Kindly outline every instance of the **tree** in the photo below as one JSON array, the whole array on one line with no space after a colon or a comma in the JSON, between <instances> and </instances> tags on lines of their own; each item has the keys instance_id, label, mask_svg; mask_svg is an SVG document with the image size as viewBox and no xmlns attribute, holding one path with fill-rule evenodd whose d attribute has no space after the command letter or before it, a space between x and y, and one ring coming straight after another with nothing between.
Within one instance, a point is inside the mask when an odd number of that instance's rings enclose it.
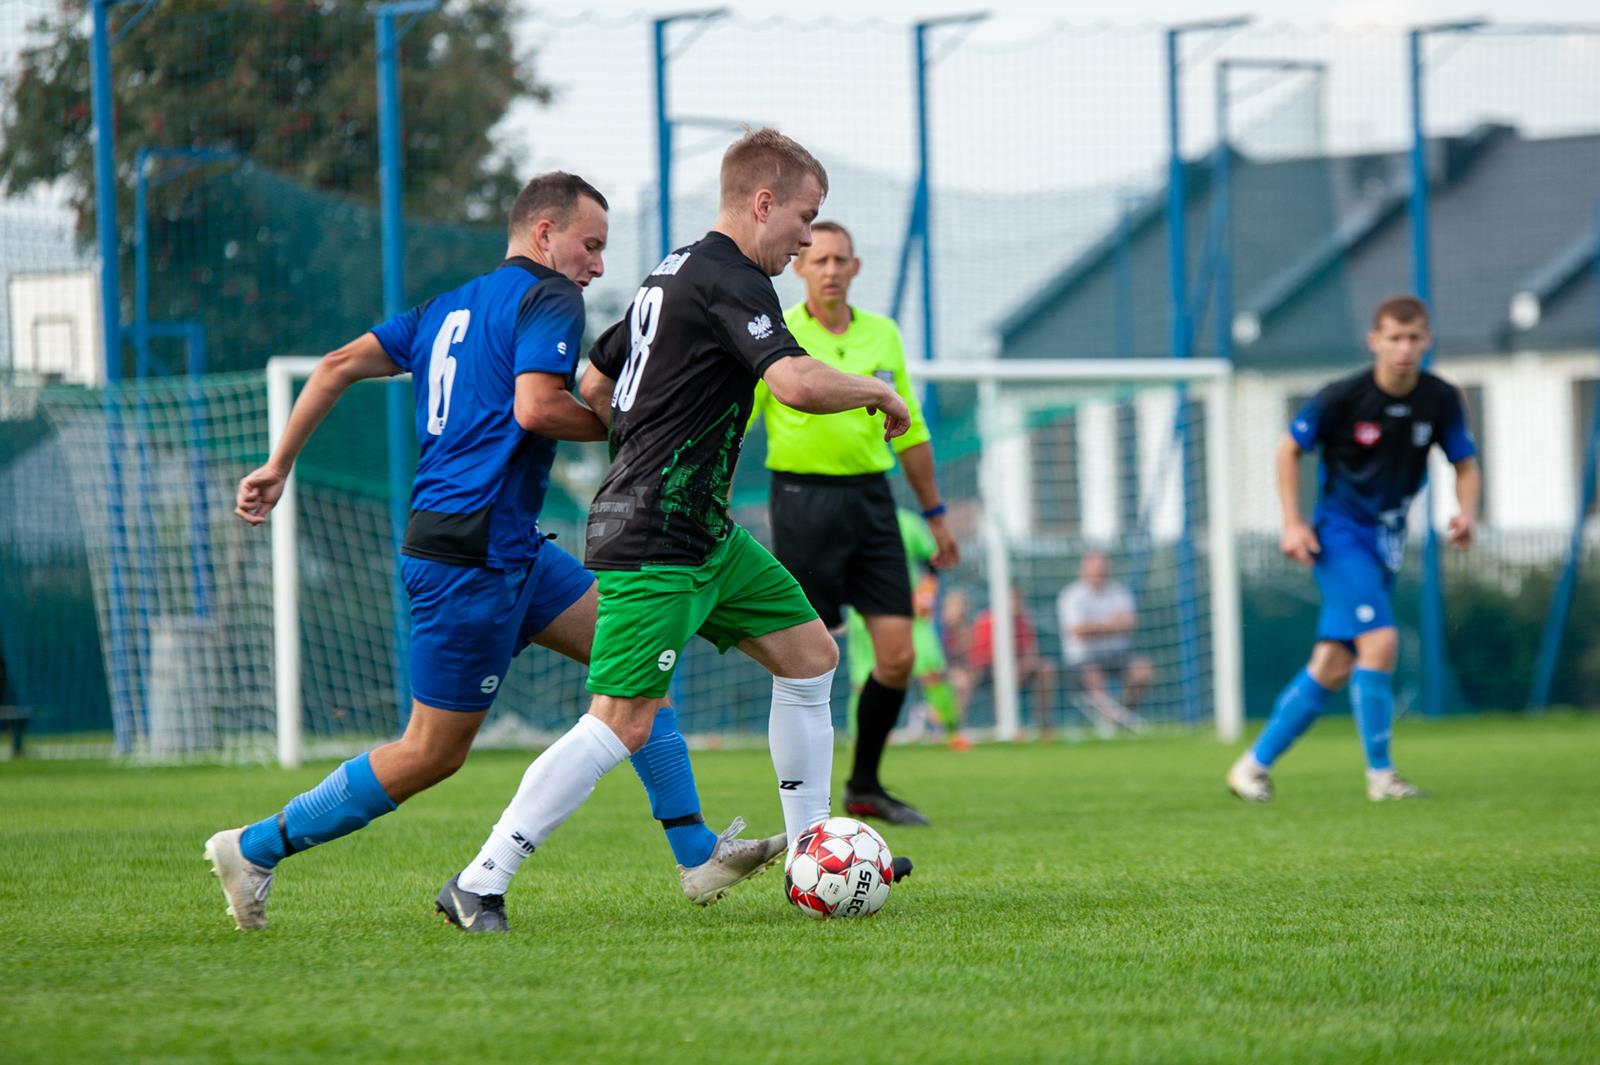
<instances>
[{"instance_id":1,"label":"tree","mask_svg":"<svg viewBox=\"0 0 1600 1065\"><path fill-rule=\"evenodd\" d=\"M161 163L150 204L152 318L205 319L215 368L257 365L267 354L327 348L350 323L370 324L380 314L375 220L378 168L375 28L369 5L335 0L159 0L136 25L139 4L112 8L112 72L125 304L132 290L134 160L140 148L232 149L238 162L195 166ZM511 163L498 152L489 134L517 98L547 103L552 93L532 75L531 57L515 54L509 0L446 0L439 10L416 17L399 47L405 208L415 247L415 223L484 223L498 230L521 182ZM0 186L13 193L61 181L68 192L85 242L94 231L95 199L86 1L65 0L60 15L33 26L34 39L0 88ZM484 262L458 267L434 250L420 274L431 283L479 271ZM453 243L477 256L489 237L484 231ZM330 300L344 313L328 314Z\"/></svg>"},{"instance_id":2,"label":"tree","mask_svg":"<svg viewBox=\"0 0 1600 1065\"><path fill-rule=\"evenodd\" d=\"M140 147L231 148L307 188L377 199L376 45L373 19L365 3L160 0L154 10L114 45L112 69L120 192L129 196L132 161ZM517 58L510 35L511 14L507 0L458 0L418 19L400 45L400 67L407 210L437 221L481 220L499 215L519 186L510 163L498 156L488 134L517 97L548 103L551 91L533 78L529 57ZM0 130L0 185L13 193L66 178L86 233L93 230L93 187L89 61L84 0L66 0L60 17L34 26L40 42L23 50L13 73L3 81L4 115ZM112 33L128 22L139 8L131 4L112 9Z\"/></svg>"}]
</instances>

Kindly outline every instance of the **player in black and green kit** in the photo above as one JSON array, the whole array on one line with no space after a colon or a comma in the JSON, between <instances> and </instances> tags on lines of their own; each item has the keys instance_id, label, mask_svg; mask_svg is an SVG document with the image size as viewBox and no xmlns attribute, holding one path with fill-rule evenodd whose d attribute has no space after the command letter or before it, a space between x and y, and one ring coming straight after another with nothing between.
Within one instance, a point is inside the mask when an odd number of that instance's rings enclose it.
<instances>
[{"instance_id":1,"label":"player in black and green kit","mask_svg":"<svg viewBox=\"0 0 1600 1065\"><path fill-rule=\"evenodd\" d=\"M788 840L828 816L832 753L830 694L838 649L791 574L729 516L727 498L758 380L789 406L821 413L864 407L885 413L883 438L901 435L910 415L895 389L881 381L838 372L807 356L786 328L771 280L811 241L810 228L828 186L825 170L803 147L771 129L749 132L729 148L721 165L721 213L706 237L669 255L642 282L624 318L597 340L580 392L608 427L612 461L589 511L585 564L597 573L600 598L587 687L594 696L587 714L530 766L512 806L527 813L517 830L529 853L582 804L603 775L646 743L685 644L698 633L723 651L736 646L774 674L769 739ZM732 885L708 884L704 902Z\"/></svg>"},{"instance_id":2,"label":"player in black and green kit","mask_svg":"<svg viewBox=\"0 0 1600 1065\"><path fill-rule=\"evenodd\" d=\"M874 666L859 695L855 757L843 800L848 813L921 826L929 822L918 810L888 794L878 778L883 751L902 708L915 662L913 599L906 557L887 473L896 464L879 421L870 411L854 410L822 415L793 409L770 389L757 389L755 418L765 418L768 440L767 467L773 471L771 510L775 555L795 576L824 623L832 629L840 625L843 607L849 605L864 619L873 649ZM947 527L935 475L931 443L907 372L899 331L893 320L850 306L847 288L861 268L849 233L836 222L816 224L812 246L797 259L794 270L806 281L807 299L786 312L788 328L813 358L845 373L876 379L893 386L910 411L910 428L891 441L936 543L932 567L946 570L959 562L957 543Z\"/></svg>"}]
</instances>

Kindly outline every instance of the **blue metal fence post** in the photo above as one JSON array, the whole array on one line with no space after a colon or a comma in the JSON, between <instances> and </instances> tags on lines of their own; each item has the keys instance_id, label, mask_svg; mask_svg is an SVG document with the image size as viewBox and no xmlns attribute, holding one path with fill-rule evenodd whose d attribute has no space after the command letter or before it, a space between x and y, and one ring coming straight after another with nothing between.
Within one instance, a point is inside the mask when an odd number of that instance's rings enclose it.
<instances>
[{"instance_id":1,"label":"blue metal fence post","mask_svg":"<svg viewBox=\"0 0 1600 1065\"><path fill-rule=\"evenodd\" d=\"M1412 184L1410 200L1413 246L1413 292L1429 309L1436 335L1439 316L1432 300L1429 219L1429 189L1426 159L1423 44L1429 33L1469 31L1483 25L1475 21L1414 28L1408 32L1411 145L1410 159ZM1433 517L1434 487L1430 481L1424 492L1426 531L1419 616L1421 643L1421 709L1428 716L1444 713L1450 666L1445 643L1443 598L1438 531ZM1423 368L1430 366L1434 352L1431 347L1424 355Z\"/></svg>"},{"instance_id":2,"label":"blue metal fence post","mask_svg":"<svg viewBox=\"0 0 1600 1065\"><path fill-rule=\"evenodd\" d=\"M116 0L93 0L91 40L92 117L95 130L94 161L96 179L97 239L101 260L100 288L103 337L105 348L105 375L108 383L121 381L120 302L114 147L115 134L110 62L109 9Z\"/></svg>"},{"instance_id":3,"label":"blue metal fence post","mask_svg":"<svg viewBox=\"0 0 1600 1065\"><path fill-rule=\"evenodd\" d=\"M1175 358L1191 358L1193 338L1187 289L1186 209L1187 196L1181 147L1180 62L1179 52L1182 29L1172 28L1166 31L1168 90L1168 163L1169 179L1167 207L1169 238L1172 353ZM1187 390L1180 385L1177 390L1175 424L1180 460L1178 466L1183 498L1183 527L1177 542L1177 597L1179 618L1180 686L1183 719L1192 720L1200 715L1200 671L1198 657L1198 614L1194 594L1195 571L1190 523L1195 515L1195 493L1186 465L1193 446Z\"/></svg>"},{"instance_id":4,"label":"blue metal fence post","mask_svg":"<svg viewBox=\"0 0 1600 1065\"><path fill-rule=\"evenodd\" d=\"M1428 220L1429 195L1424 124L1422 49L1425 31L1413 28L1408 35L1411 129L1412 133L1411 160L1412 186L1410 201L1413 244L1413 288L1416 296L1428 306L1437 328L1437 314L1432 305ZM1424 493L1426 537L1423 561L1424 569L1420 603L1421 665L1421 708L1425 714L1438 715L1443 711L1444 689L1444 672L1448 667L1444 649L1442 591L1440 586L1438 538L1433 515L1433 490L1431 482ZM1431 359L1432 349L1425 356L1425 363Z\"/></svg>"},{"instance_id":5,"label":"blue metal fence post","mask_svg":"<svg viewBox=\"0 0 1600 1065\"><path fill-rule=\"evenodd\" d=\"M121 487L121 416L117 387L122 379L121 323L114 145L114 114L110 60L109 9L116 0L91 0L91 94L96 192L96 227L100 261L101 314L107 396L105 403L109 489L107 504L109 531L107 607L110 651L109 690L116 750L123 755L132 752L136 725L130 680L133 666L125 596L126 514Z\"/></svg>"},{"instance_id":6,"label":"blue metal fence post","mask_svg":"<svg viewBox=\"0 0 1600 1065\"><path fill-rule=\"evenodd\" d=\"M1584 529L1595 500L1597 479L1600 475L1600 383L1592 386L1582 479L1577 510L1570 533L1563 570L1545 622L1528 703L1530 709L1543 709L1549 705L1561 645L1582 562ZM1596 344L1600 347L1600 200L1593 205L1594 257L1591 269L1596 280Z\"/></svg>"},{"instance_id":7,"label":"blue metal fence post","mask_svg":"<svg viewBox=\"0 0 1600 1065\"><path fill-rule=\"evenodd\" d=\"M671 232L672 196L671 182L672 172L672 125L668 116L666 31L673 17L653 19L653 54L655 70L656 133L657 143L657 207L659 259L664 259L672 250Z\"/></svg>"},{"instance_id":8,"label":"blue metal fence post","mask_svg":"<svg viewBox=\"0 0 1600 1065\"><path fill-rule=\"evenodd\" d=\"M668 28L677 21L698 21L702 26L725 15L727 8L713 9L660 16L652 20L652 52L654 64L654 91L656 110L657 184L658 201L657 207L659 259L664 259L673 249L672 232L672 175L675 121L670 114L668 99L668 69L671 58L667 40Z\"/></svg>"},{"instance_id":9,"label":"blue metal fence post","mask_svg":"<svg viewBox=\"0 0 1600 1065\"><path fill-rule=\"evenodd\" d=\"M1232 284L1232 149L1229 122L1228 84L1230 65L1228 61L1221 61L1216 65L1215 88L1216 158L1213 175L1217 207L1216 218L1220 229L1216 278L1215 333L1216 355L1230 360L1232 356L1232 329L1233 307Z\"/></svg>"},{"instance_id":10,"label":"blue metal fence post","mask_svg":"<svg viewBox=\"0 0 1600 1065\"><path fill-rule=\"evenodd\" d=\"M1192 356L1187 290L1186 193L1185 174L1181 151L1180 42L1184 27L1167 29L1166 34L1168 184L1166 208L1168 235L1171 352L1176 359Z\"/></svg>"},{"instance_id":11,"label":"blue metal fence post","mask_svg":"<svg viewBox=\"0 0 1600 1065\"><path fill-rule=\"evenodd\" d=\"M1327 65L1318 61L1260 58L1238 58L1218 61L1215 70L1214 99L1217 144L1213 176L1216 209L1214 219L1219 231L1216 243L1214 340L1217 357L1231 359L1233 355L1233 321L1234 317L1232 260L1233 246L1233 167L1235 154L1231 141L1231 112L1234 99L1231 77L1235 71L1248 70L1289 75L1298 72L1314 72L1320 75Z\"/></svg>"},{"instance_id":12,"label":"blue metal fence post","mask_svg":"<svg viewBox=\"0 0 1600 1065\"><path fill-rule=\"evenodd\" d=\"M1181 41L1184 34L1193 31L1219 31L1244 25L1249 19L1235 18L1170 26L1165 32L1167 95L1168 184L1166 210L1168 227L1172 357L1192 358L1194 340L1187 282L1186 214L1187 196L1181 140ZM1183 527L1177 542L1177 563L1180 663L1180 687L1183 718L1192 720L1201 714L1201 691L1198 606L1194 592L1197 585L1191 524L1198 510L1194 481L1187 468L1188 458L1195 453L1187 389L1178 386L1174 429L1181 458L1178 468L1183 490Z\"/></svg>"},{"instance_id":13,"label":"blue metal fence post","mask_svg":"<svg viewBox=\"0 0 1600 1065\"><path fill-rule=\"evenodd\" d=\"M931 208L931 167L929 137L927 69L927 37L931 24L925 21L915 25L914 48L916 88L916 111L919 179L920 227L921 231L920 251L923 359L930 362L935 356L935 315L933 302ZM928 416L933 416L935 404L930 396Z\"/></svg>"},{"instance_id":14,"label":"blue metal fence post","mask_svg":"<svg viewBox=\"0 0 1600 1065\"><path fill-rule=\"evenodd\" d=\"M135 167L135 258L134 335L136 354L136 378L141 379L148 374L150 367L148 245L148 180L147 169L150 159L150 149L141 147L136 154Z\"/></svg>"},{"instance_id":15,"label":"blue metal fence post","mask_svg":"<svg viewBox=\"0 0 1600 1065\"><path fill-rule=\"evenodd\" d=\"M399 15L417 15L438 7L438 0L406 0L381 5L376 9L377 91L379 134L379 174L383 260L384 316L393 318L405 309L403 191L403 163L398 44L403 28L395 23ZM391 536L395 550L399 550L409 518L409 453L413 443L411 390L404 384L395 382L386 384L387 463ZM394 679L399 721L402 729L410 714L409 671L409 619L407 597L397 566L392 591L396 665Z\"/></svg>"}]
</instances>

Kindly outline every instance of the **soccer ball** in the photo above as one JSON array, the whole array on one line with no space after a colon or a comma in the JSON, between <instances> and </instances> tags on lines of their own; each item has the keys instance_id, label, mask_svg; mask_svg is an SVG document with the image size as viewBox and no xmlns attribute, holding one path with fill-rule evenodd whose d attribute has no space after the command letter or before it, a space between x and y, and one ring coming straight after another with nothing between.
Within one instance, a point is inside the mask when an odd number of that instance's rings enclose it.
<instances>
[{"instance_id":1,"label":"soccer ball","mask_svg":"<svg viewBox=\"0 0 1600 1065\"><path fill-rule=\"evenodd\" d=\"M804 915L815 918L871 916L886 902L893 880L892 853L879 833L863 822L844 817L832 817L802 832L790 848L785 863L785 893L790 902Z\"/></svg>"}]
</instances>

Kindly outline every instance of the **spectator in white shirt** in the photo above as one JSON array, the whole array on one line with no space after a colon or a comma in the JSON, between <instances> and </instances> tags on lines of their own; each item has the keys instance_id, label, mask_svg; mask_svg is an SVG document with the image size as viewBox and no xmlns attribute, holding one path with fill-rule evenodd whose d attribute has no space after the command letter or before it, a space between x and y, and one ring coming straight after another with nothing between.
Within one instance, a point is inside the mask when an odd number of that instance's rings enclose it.
<instances>
[{"instance_id":1,"label":"spectator in white shirt","mask_svg":"<svg viewBox=\"0 0 1600 1065\"><path fill-rule=\"evenodd\" d=\"M1089 552L1081 560L1078 579L1061 590L1056 601L1064 659L1069 669L1076 671L1079 684L1103 727L1134 728L1138 723L1135 707L1155 676L1149 660L1133 653L1132 638L1136 625L1136 602L1126 587L1110 578L1110 560L1103 552ZM1120 700L1113 692L1113 685L1120 685Z\"/></svg>"}]
</instances>

